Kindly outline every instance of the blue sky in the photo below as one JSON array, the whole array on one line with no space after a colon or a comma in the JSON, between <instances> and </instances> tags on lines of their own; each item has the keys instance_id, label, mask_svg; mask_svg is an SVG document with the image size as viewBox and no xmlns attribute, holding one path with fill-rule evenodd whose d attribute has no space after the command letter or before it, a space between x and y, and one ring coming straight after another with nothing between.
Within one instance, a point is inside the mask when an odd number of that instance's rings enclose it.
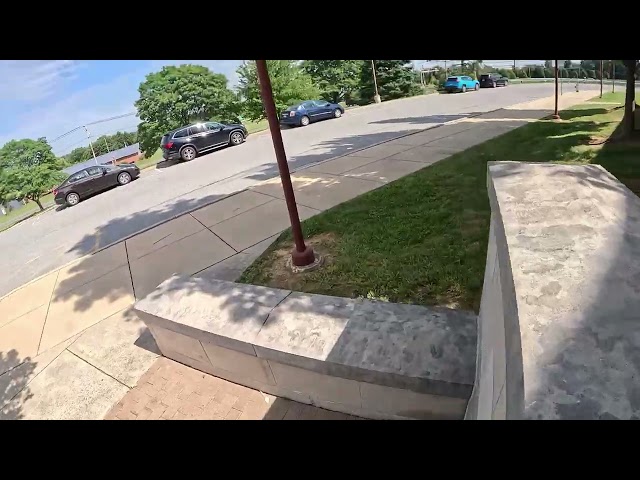
<instances>
[{"instance_id":1,"label":"blue sky","mask_svg":"<svg viewBox=\"0 0 640 480\"><path fill-rule=\"evenodd\" d=\"M237 83L236 70L242 60L102 60L88 61L64 60L1 60L0 65L0 146L12 139L46 137L50 140L81 125L135 111L134 103L138 96L137 88L148 73L158 71L163 65L192 63L206 66L215 72L225 74L233 86ZM118 130L135 130L138 120L134 115L124 118L90 126L89 130L92 137L113 133ZM78 146L87 146L86 135L83 131L78 131L52 145L56 154L63 154ZM416 60L415 64L419 66L426 61ZM524 63L533 61L517 61Z\"/></svg>"}]
</instances>

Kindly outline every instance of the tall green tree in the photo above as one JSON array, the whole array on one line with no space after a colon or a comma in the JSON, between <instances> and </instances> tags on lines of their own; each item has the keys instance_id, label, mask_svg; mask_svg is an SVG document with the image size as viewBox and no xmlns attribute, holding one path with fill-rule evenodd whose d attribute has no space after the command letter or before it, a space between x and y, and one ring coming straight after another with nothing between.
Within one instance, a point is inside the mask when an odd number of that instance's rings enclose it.
<instances>
[{"instance_id":1,"label":"tall green tree","mask_svg":"<svg viewBox=\"0 0 640 480\"><path fill-rule=\"evenodd\" d=\"M39 198L58 184L66 176L61 171L62 162L53 153L51 147L43 137L37 140L29 139L13 140L5 144L0 150L0 180L3 184L0 190L5 200L24 199L34 201L42 211L44 209Z\"/></svg>"},{"instance_id":2,"label":"tall green tree","mask_svg":"<svg viewBox=\"0 0 640 480\"><path fill-rule=\"evenodd\" d=\"M281 111L292 105L302 101L316 99L321 96L321 90L314 84L310 75L301 67L297 61L287 60L268 60L266 61L277 111ZM243 102L243 112L249 119L256 120L266 118L261 98L255 61L251 60L238 67L239 85L238 89Z\"/></svg>"},{"instance_id":3,"label":"tall green tree","mask_svg":"<svg viewBox=\"0 0 640 480\"><path fill-rule=\"evenodd\" d=\"M152 153L159 147L161 137L166 132L194 121L207 120L227 121L236 120L238 112L234 94L227 86L228 81L225 75L214 73L206 67L195 65L182 65L180 66L165 66L158 72L149 74L138 88L140 97L135 103L141 123L138 128L138 138L143 152Z\"/></svg>"},{"instance_id":4,"label":"tall green tree","mask_svg":"<svg viewBox=\"0 0 640 480\"><path fill-rule=\"evenodd\" d=\"M420 93L420 86L414 82L412 73L413 67L411 60L375 60L376 77L377 81L379 94L382 100L389 100L411 96ZM370 60L362 65L361 76L361 83L360 96L364 99L373 99L375 92L373 78L372 66Z\"/></svg>"},{"instance_id":5,"label":"tall green tree","mask_svg":"<svg viewBox=\"0 0 640 480\"><path fill-rule=\"evenodd\" d=\"M349 100L358 89L363 62L362 60L305 60L302 65L303 70L310 75L316 85L320 88L322 97L326 100L335 103L345 100Z\"/></svg>"}]
</instances>

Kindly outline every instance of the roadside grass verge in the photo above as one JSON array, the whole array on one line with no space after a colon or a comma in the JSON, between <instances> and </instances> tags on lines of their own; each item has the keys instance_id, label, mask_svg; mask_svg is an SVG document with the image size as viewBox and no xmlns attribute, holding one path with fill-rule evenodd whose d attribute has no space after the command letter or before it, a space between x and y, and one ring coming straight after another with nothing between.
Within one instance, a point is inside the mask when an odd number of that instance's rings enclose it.
<instances>
[{"instance_id":1,"label":"roadside grass verge","mask_svg":"<svg viewBox=\"0 0 640 480\"><path fill-rule=\"evenodd\" d=\"M612 133L622 119L623 109L611 104L596 104L595 100L561 112L562 121L542 120L521 127L333 208L303 222L304 233L315 249L326 255L326 263L320 270L295 275L286 270L282 261L293 247L290 230L284 232L269 249L244 272L239 281L314 293L350 297L365 297L427 305L441 305L478 311L484 274L490 215L486 186L487 162L505 160L582 164L599 163L637 193L640 189L640 145L602 144ZM623 93L604 95L602 102L623 102Z\"/></svg>"},{"instance_id":2,"label":"roadside grass verge","mask_svg":"<svg viewBox=\"0 0 640 480\"><path fill-rule=\"evenodd\" d=\"M35 202L30 201L27 205L11 211L6 215L0 215L0 232L5 230L18 223L41 213L38 206ZM40 200L45 210L54 204L53 194L48 194L41 197Z\"/></svg>"}]
</instances>

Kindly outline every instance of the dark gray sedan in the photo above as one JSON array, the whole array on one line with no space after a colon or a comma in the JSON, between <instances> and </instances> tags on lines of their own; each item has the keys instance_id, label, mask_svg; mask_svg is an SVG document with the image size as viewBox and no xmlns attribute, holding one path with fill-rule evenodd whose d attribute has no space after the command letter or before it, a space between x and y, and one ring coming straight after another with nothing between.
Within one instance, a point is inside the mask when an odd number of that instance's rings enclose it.
<instances>
[{"instance_id":1,"label":"dark gray sedan","mask_svg":"<svg viewBox=\"0 0 640 480\"><path fill-rule=\"evenodd\" d=\"M89 167L74 173L70 176L58 187L53 190L54 198L56 204L73 206L80 202L80 200L101 192L115 186L128 184L139 176L140 172L139 168L133 164L124 164L115 166L99 165Z\"/></svg>"}]
</instances>

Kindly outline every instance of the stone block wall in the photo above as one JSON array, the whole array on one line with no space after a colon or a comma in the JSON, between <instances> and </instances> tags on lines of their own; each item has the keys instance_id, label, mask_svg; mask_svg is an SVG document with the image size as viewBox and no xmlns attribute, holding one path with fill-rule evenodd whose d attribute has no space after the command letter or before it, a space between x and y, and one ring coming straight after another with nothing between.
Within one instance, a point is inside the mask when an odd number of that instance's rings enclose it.
<instances>
[{"instance_id":1,"label":"stone block wall","mask_svg":"<svg viewBox=\"0 0 640 480\"><path fill-rule=\"evenodd\" d=\"M640 418L640 257L640 199L603 168L596 165L579 166L494 162L488 166L488 190L492 213L488 252L478 328L477 366L473 392L465 415L467 419L627 419Z\"/></svg>"}]
</instances>

